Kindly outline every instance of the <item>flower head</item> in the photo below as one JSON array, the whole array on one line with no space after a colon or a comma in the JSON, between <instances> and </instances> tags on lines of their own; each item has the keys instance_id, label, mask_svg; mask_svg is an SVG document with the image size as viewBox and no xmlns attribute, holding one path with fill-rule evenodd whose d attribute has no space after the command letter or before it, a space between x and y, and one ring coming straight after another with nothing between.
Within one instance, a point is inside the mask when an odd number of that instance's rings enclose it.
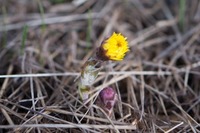
<instances>
[{"instance_id":1,"label":"flower head","mask_svg":"<svg viewBox=\"0 0 200 133\"><path fill-rule=\"evenodd\" d=\"M129 50L128 43L125 37L119 33L118 34L114 32L111 37L110 37L102 43L102 44L98 49L97 54L97 58L101 59L102 60L113 60L118 61L123 60L125 55Z\"/></svg>"}]
</instances>

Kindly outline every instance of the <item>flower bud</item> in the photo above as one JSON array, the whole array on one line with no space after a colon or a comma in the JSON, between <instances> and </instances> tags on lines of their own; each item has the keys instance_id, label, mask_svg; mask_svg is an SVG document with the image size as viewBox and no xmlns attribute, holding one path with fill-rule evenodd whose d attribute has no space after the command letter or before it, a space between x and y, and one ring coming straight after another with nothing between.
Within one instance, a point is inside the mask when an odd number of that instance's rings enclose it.
<instances>
[{"instance_id":1,"label":"flower bud","mask_svg":"<svg viewBox=\"0 0 200 133\"><path fill-rule=\"evenodd\" d=\"M106 113L108 113L109 117L110 116L113 110L113 108L117 100L117 95L115 91L112 89L114 88L108 87L104 88L99 94L99 103L102 108L103 108Z\"/></svg>"}]
</instances>

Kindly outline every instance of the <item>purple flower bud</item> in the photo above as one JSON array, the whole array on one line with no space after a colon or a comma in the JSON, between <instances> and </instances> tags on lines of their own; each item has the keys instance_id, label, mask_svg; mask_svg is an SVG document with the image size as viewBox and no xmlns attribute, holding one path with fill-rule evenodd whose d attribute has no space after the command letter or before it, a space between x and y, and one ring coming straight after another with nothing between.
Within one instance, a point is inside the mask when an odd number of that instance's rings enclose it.
<instances>
[{"instance_id":1,"label":"purple flower bud","mask_svg":"<svg viewBox=\"0 0 200 133\"><path fill-rule=\"evenodd\" d=\"M99 101L102 107L106 112L107 113L110 115L112 112L114 106L117 100L117 95L115 91L112 89L114 88L108 87L104 88L99 94Z\"/></svg>"}]
</instances>

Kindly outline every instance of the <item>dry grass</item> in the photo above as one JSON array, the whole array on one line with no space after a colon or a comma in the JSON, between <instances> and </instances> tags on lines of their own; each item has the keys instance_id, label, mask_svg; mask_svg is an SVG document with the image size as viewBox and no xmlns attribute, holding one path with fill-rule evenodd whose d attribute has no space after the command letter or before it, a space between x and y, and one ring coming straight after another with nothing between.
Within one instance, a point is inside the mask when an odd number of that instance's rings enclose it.
<instances>
[{"instance_id":1,"label":"dry grass","mask_svg":"<svg viewBox=\"0 0 200 133\"><path fill-rule=\"evenodd\" d=\"M119 132L127 133L138 132L172 132L176 133L189 132L200 132L200 46L199 42L200 30L200 4L198 0L187 1L184 8L184 2L169 0L85 0L81 4L74 3L81 0L68 1L61 4L53 4L48 0L31 0L27 1L19 0L0 0L1 11L0 22L0 117L0 132L9 132L24 133L35 132L39 133L46 132L51 133L56 132L85 133L108 132L112 133ZM127 55L124 61L118 62L109 62L104 64L105 69L102 70L97 79L90 99L84 103L80 100L77 90L77 78L85 61L90 57L105 38L115 32L120 32L128 38L129 43L131 50ZM99 92L99 90L107 86L111 86L116 89L119 99L114 109L113 117L109 118L102 109L95 104L95 100Z\"/></svg>"}]
</instances>

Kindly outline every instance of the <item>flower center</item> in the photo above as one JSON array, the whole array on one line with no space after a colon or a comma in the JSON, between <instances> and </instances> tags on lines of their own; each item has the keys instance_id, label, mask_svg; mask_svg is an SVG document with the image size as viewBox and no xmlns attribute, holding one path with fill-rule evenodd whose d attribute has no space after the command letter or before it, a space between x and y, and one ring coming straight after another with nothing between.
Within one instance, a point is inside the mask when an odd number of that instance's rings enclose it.
<instances>
[{"instance_id":1,"label":"flower center","mask_svg":"<svg viewBox=\"0 0 200 133\"><path fill-rule=\"evenodd\" d=\"M120 47L123 45L119 42L117 42L117 46Z\"/></svg>"}]
</instances>

